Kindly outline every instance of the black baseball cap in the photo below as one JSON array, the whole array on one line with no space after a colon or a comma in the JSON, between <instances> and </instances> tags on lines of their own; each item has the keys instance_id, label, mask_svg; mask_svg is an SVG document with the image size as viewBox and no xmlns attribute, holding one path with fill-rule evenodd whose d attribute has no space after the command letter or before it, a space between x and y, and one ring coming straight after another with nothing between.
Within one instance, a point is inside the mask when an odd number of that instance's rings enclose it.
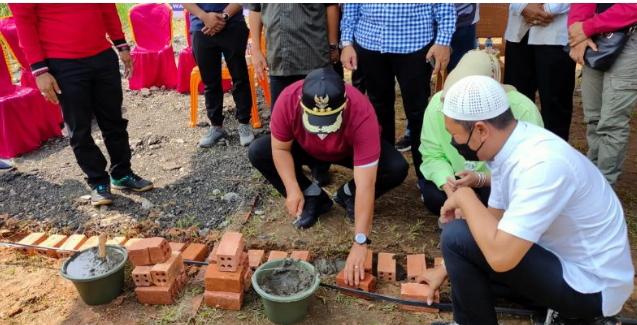
<instances>
[{"instance_id":1,"label":"black baseball cap","mask_svg":"<svg viewBox=\"0 0 637 325\"><path fill-rule=\"evenodd\" d=\"M303 110L303 126L309 132L315 134L326 134L338 131L342 125L342 113L346 106L347 101L345 91L345 85L343 79L330 67L326 67L313 70L308 74L304 80L300 105Z\"/></svg>"}]
</instances>

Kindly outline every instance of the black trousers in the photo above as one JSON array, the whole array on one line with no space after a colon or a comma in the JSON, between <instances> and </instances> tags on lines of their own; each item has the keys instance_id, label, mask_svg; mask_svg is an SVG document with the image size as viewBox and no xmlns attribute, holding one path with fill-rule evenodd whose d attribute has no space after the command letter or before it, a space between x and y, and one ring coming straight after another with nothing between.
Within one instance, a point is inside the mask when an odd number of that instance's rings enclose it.
<instances>
[{"instance_id":1,"label":"black trousers","mask_svg":"<svg viewBox=\"0 0 637 325\"><path fill-rule=\"evenodd\" d=\"M91 57L80 59L47 59L50 72L56 79L62 93L58 97L62 108L64 120L70 130L70 143L77 161L80 167L86 175L88 184L92 187L109 182L109 174L105 171L107 164L105 157L95 143L91 135L91 123L94 116L102 133L105 145L110 157L110 175L115 178L121 178L131 173L131 154L127 130L127 120L122 117L122 106L123 96L119 69L118 56L111 48L103 52Z\"/></svg>"},{"instance_id":2,"label":"black trousers","mask_svg":"<svg viewBox=\"0 0 637 325\"><path fill-rule=\"evenodd\" d=\"M200 71L202 80L205 86L204 94L207 113L212 125L222 126L224 121L223 110L222 67L222 54L232 78L233 85L232 94L236 107L236 117L239 122L245 124L249 123L251 116L252 97L245 54L249 32L245 22L234 22L219 33L212 36L208 36L199 31L192 33L193 39L192 46L195 59Z\"/></svg>"},{"instance_id":3,"label":"black trousers","mask_svg":"<svg viewBox=\"0 0 637 325\"><path fill-rule=\"evenodd\" d=\"M408 169L408 165L405 159L392 145L385 141L382 141L376 181L376 198L395 187L401 184L407 175ZM248 156L252 164L275 188L281 195L286 196L285 187L277 171L273 160L271 142L271 136L267 135L259 138L250 145ZM311 156L305 151L295 142L292 148L292 155L294 160L296 177L302 191L311 185L311 180L306 177L301 169L303 165L309 166L310 168L331 163L343 166L349 168L353 168L352 159L350 158L342 161L332 162L327 162L319 160ZM355 189L355 184L353 179L348 182L348 186L353 192Z\"/></svg>"},{"instance_id":4,"label":"black trousers","mask_svg":"<svg viewBox=\"0 0 637 325\"><path fill-rule=\"evenodd\" d=\"M382 138L393 145L395 141L395 78L398 81L401 91L405 113L410 130L415 136L410 137L412 154L414 166L418 179L423 177L419 169L422 159L419 149L420 143L420 136L424 114L430 94L430 83L432 68L426 61L425 56L429 48L429 45L417 51L406 54L393 54L367 50L355 43L354 44L358 59L358 65L369 98L375 109L382 131Z\"/></svg>"},{"instance_id":5,"label":"black trousers","mask_svg":"<svg viewBox=\"0 0 637 325\"><path fill-rule=\"evenodd\" d=\"M305 78L305 75L292 75L288 76L269 76L270 81L270 85L271 99L272 103L271 108L274 109L276 101L283 90L288 86L297 81Z\"/></svg>"},{"instance_id":6,"label":"black trousers","mask_svg":"<svg viewBox=\"0 0 637 325\"><path fill-rule=\"evenodd\" d=\"M528 45L528 34L518 43L507 41L505 51L505 68L504 83L511 85L535 102L535 92L539 92L542 116L545 128L568 141L573 107L572 100L575 82L575 63L563 49L563 46L555 45Z\"/></svg>"},{"instance_id":7,"label":"black trousers","mask_svg":"<svg viewBox=\"0 0 637 325\"><path fill-rule=\"evenodd\" d=\"M443 256L451 285L454 319L459 324L476 324L481 325L498 324L494 306L494 297L499 296L497 292L527 300L534 305L546 307L558 311L561 317L569 318L586 319L602 316L602 298L600 292L589 294L580 293L571 288L563 278L563 273L560 261L554 254L537 245L533 245L516 267L506 272L496 272L492 270L474 239L465 220L455 220L445 226L442 233L441 243Z\"/></svg>"},{"instance_id":8,"label":"black trousers","mask_svg":"<svg viewBox=\"0 0 637 325\"><path fill-rule=\"evenodd\" d=\"M417 181L423 198L423 201L425 206L432 214L439 215L441 208L446 200L447 200L447 196L445 192L441 190L432 182L423 178L422 178ZM474 190L481 202L486 205L488 204L488 200L490 193L490 187L483 187L481 188L474 188Z\"/></svg>"}]
</instances>

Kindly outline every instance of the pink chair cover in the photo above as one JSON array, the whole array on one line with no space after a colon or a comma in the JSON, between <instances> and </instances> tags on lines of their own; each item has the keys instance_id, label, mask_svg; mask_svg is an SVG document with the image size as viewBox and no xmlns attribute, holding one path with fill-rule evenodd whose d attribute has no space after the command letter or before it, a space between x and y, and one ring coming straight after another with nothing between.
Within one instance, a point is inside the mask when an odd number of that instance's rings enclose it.
<instances>
[{"instance_id":1,"label":"pink chair cover","mask_svg":"<svg viewBox=\"0 0 637 325\"><path fill-rule=\"evenodd\" d=\"M57 106L46 104L44 99L36 89L28 87L16 86L11 83L11 77L2 48L0 47L0 101L0 158L11 158L38 148L42 142L54 136L61 136L61 130L60 126L61 114Z\"/></svg>"},{"instance_id":2,"label":"pink chair cover","mask_svg":"<svg viewBox=\"0 0 637 325\"><path fill-rule=\"evenodd\" d=\"M35 80L31 73L30 66L23 51L20 46L15 21L13 17L0 18L0 33L4 38L6 40L16 59L20 65L22 70L21 77L21 85L38 89Z\"/></svg>"},{"instance_id":3,"label":"pink chair cover","mask_svg":"<svg viewBox=\"0 0 637 325\"><path fill-rule=\"evenodd\" d=\"M156 86L164 86L173 90L177 85L177 71L172 44L172 33L171 29L172 11L166 4L137 4L129 10L129 17L136 44L131 53L133 61L133 73L130 79L129 88L135 90Z\"/></svg>"}]
</instances>

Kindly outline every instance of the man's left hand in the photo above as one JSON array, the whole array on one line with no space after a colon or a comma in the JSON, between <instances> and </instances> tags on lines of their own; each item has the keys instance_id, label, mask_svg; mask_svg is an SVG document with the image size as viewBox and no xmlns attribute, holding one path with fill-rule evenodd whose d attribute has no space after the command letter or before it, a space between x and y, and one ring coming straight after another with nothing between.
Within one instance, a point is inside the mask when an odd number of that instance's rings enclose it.
<instances>
[{"instance_id":1,"label":"man's left hand","mask_svg":"<svg viewBox=\"0 0 637 325\"><path fill-rule=\"evenodd\" d=\"M447 199L441 209L439 221L443 224L445 224L455 219L463 218L463 213L460 208L459 203L462 200L469 194L473 192L472 188L466 187L460 187Z\"/></svg>"},{"instance_id":2,"label":"man's left hand","mask_svg":"<svg viewBox=\"0 0 637 325\"><path fill-rule=\"evenodd\" d=\"M437 44L434 44L429 50L426 55L426 60L429 61L432 57L435 61L435 65L431 75L437 75L439 71L445 71L450 59L450 48L451 47Z\"/></svg>"},{"instance_id":3,"label":"man's left hand","mask_svg":"<svg viewBox=\"0 0 637 325\"><path fill-rule=\"evenodd\" d=\"M345 268L345 278L346 284L351 286L358 287L360 281L364 279L365 275L364 264L367 257L367 246L354 243L347 258Z\"/></svg>"},{"instance_id":4,"label":"man's left hand","mask_svg":"<svg viewBox=\"0 0 637 325\"><path fill-rule=\"evenodd\" d=\"M119 55L120 59L124 65L124 76L127 80L132 74L132 61L131 56L129 51L125 50L120 52L119 51Z\"/></svg>"},{"instance_id":5,"label":"man's left hand","mask_svg":"<svg viewBox=\"0 0 637 325\"><path fill-rule=\"evenodd\" d=\"M583 29L583 23L581 22L577 22L568 27L569 39L569 43L570 47L573 47L583 42L588 38L584 32Z\"/></svg>"}]
</instances>

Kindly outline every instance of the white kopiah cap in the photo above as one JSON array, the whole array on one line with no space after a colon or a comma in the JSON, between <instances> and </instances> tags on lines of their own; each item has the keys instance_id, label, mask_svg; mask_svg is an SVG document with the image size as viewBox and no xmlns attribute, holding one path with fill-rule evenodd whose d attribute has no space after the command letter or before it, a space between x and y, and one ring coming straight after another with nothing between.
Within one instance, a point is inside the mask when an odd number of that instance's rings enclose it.
<instances>
[{"instance_id":1,"label":"white kopiah cap","mask_svg":"<svg viewBox=\"0 0 637 325\"><path fill-rule=\"evenodd\" d=\"M476 75L474 76L468 76L459 80L446 92L443 105L443 114L455 120L468 121L479 121L493 118L505 112L509 107L507 96L502 86L495 80L489 77Z\"/></svg>"}]
</instances>

